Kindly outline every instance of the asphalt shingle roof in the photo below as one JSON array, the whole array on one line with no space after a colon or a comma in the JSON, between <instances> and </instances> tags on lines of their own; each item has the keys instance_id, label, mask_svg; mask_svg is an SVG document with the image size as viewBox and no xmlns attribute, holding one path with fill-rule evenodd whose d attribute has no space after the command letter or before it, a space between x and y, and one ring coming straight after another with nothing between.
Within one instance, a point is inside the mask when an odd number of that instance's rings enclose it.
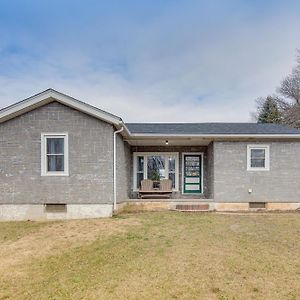
<instances>
[{"instance_id":1,"label":"asphalt shingle roof","mask_svg":"<svg viewBox=\"0 0 300 300\"><path fill-rule=\"evenodd\" d=\"M300 130L281 125L275 124L242 123L126 123L127 128L134 134L267 134L283 134L281 135L290 134L300 134Z\"/></svg>"}]
</instances>

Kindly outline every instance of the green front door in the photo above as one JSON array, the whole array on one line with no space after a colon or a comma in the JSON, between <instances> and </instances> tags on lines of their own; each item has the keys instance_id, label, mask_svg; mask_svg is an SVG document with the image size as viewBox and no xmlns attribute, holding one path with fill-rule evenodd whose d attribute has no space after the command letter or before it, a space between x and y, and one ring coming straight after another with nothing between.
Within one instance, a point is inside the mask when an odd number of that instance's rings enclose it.
<instances>
[{"instance_id":1,"label":"green front door","mask_svg":"<svg viewBox=\"0 0 300 300\"><path fill-rule=\"evenodd\" d=\"M183 186L184 184L183 189L184 193L202 193L202 189L201 178L202 174L201 173L202 168L201 164L202 164L201 154L184 154L183 157Z\"/></svg>"}]
</instances>

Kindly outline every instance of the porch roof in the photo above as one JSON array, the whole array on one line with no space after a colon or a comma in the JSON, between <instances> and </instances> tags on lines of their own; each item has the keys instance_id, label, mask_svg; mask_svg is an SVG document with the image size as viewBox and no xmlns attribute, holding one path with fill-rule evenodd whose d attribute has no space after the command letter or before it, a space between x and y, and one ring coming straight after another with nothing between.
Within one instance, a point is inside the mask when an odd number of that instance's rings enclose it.
<instances>
[{"instance_id":1,"label":"porch roof","mask_svg":"<svg viewBox=\"0 0 300 300\"><path fill-rule=\"evenodd\" d=\"M129 136L127 136L127 142L132 145L150 146L174 145L179 146L194 145L192 146L200 145L204 146L215 140L249 140L253 141L260 140L276 140L289 139L291 140L300 139L300 130L281 125L275 124L240 123L125 123L126 126L129 132Z\"/></svg>"},{"instance_id":2,"label":"porch roof","mask_svg":"<svg viewBox=\"0 0 300 300\"><path fill-rule=\"evenodd\" d=\"M285 135L300 135L300 130L281 125L275 124L242 123L126 123L126 125L129 130L131 134L170 135L245 135L272 135L276 134Z\"/></svg>"}]
</instances>

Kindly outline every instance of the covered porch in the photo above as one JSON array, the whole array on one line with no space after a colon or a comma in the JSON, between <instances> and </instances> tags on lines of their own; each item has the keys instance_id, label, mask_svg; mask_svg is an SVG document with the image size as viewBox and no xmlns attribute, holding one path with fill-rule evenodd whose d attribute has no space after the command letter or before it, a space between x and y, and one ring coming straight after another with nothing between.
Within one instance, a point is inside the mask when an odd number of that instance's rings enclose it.
<instances>
[{"instance_id":1,"label":"covered porch","mask_svg":"<svg viewBox=\"0 0 300 300\"><path fill-rule=\"evenodd\" d=\"M153 203L158 202L178 204L182 203L213 202L213 141L206 139L194 139L190 138L182 139L170 139L161 138L153 140L143 139L130 140L131 147L130 148L132 165L131 170L131 190L129 202L133 201L148 202ZM154 193L142 194L141 186L143 180L152 181ZM160 186L160 182L167 179L171 180L171 193L159 193Z\"/></svg>"}]
</instances>

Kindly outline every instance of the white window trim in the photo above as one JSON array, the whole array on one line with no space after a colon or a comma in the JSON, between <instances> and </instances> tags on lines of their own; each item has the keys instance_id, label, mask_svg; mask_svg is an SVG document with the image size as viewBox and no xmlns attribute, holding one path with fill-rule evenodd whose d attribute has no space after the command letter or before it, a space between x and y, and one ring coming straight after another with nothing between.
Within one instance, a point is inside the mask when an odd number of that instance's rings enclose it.
<instances>
[{"instance_id":1,"label":"white window trim","mask_svg":"<svg viewBox=\"0 0 300 300\"><path fill-rule=\"evenodd\" d=\"M68 133L42 133L41 136L41 176L69 176L69 156L68 137ZM48 172L47 169L47 154L46 152L47 138L64 138L64 171L56 171Z\"/></svg>"},{"instance_id":2,"label":"white window trim","mask_svg":"<svg viewBox=\"0 0 300 300\"><path fill-rule=\"evenodd\" d=\"M173 188L174 193L179 191L179 153L177 152L134 152L133 155L133 191L137 192L139 190L136 184L137 178L137 157L139 156L143 156L144 158L144 179L147 179L147 161L146 157L149 156L164 156L166 161L168 156L175 156L175 188ZM169 166L167 162L165 168L167 174L169 174L169 169L168 171Z\"/></svg>"},{"instance_id":3,"label":"white window trim","mask_svg":"<svg viewBox=\"0 0 300 300\"><path fill-rule=\"evenodd\" d=\"M203 195L204 193L204 173L203 175L204 167L203 165L204 161L204 153L202 152L183 152L182 155L182 176L181 180L182 188L182 194L193 195ZM201 193L185 193L184 190L184 156L187 155L200 155L201 157Z\"/></svg>"},{"instance_id":4,"label":"white window trim","mask_svg":"<svg viewBox=\"0 0 300 300\"><path fill-rule=\"evenodd\" d=\"M269 171L270 169L270 147L269 145L255 144L250 144L252 145L247 145L247 171ZM265 166L266 167L262 168L251 167L251 150L253 149L264 149L265 151Z\"/></svg>"}]
</instances>

